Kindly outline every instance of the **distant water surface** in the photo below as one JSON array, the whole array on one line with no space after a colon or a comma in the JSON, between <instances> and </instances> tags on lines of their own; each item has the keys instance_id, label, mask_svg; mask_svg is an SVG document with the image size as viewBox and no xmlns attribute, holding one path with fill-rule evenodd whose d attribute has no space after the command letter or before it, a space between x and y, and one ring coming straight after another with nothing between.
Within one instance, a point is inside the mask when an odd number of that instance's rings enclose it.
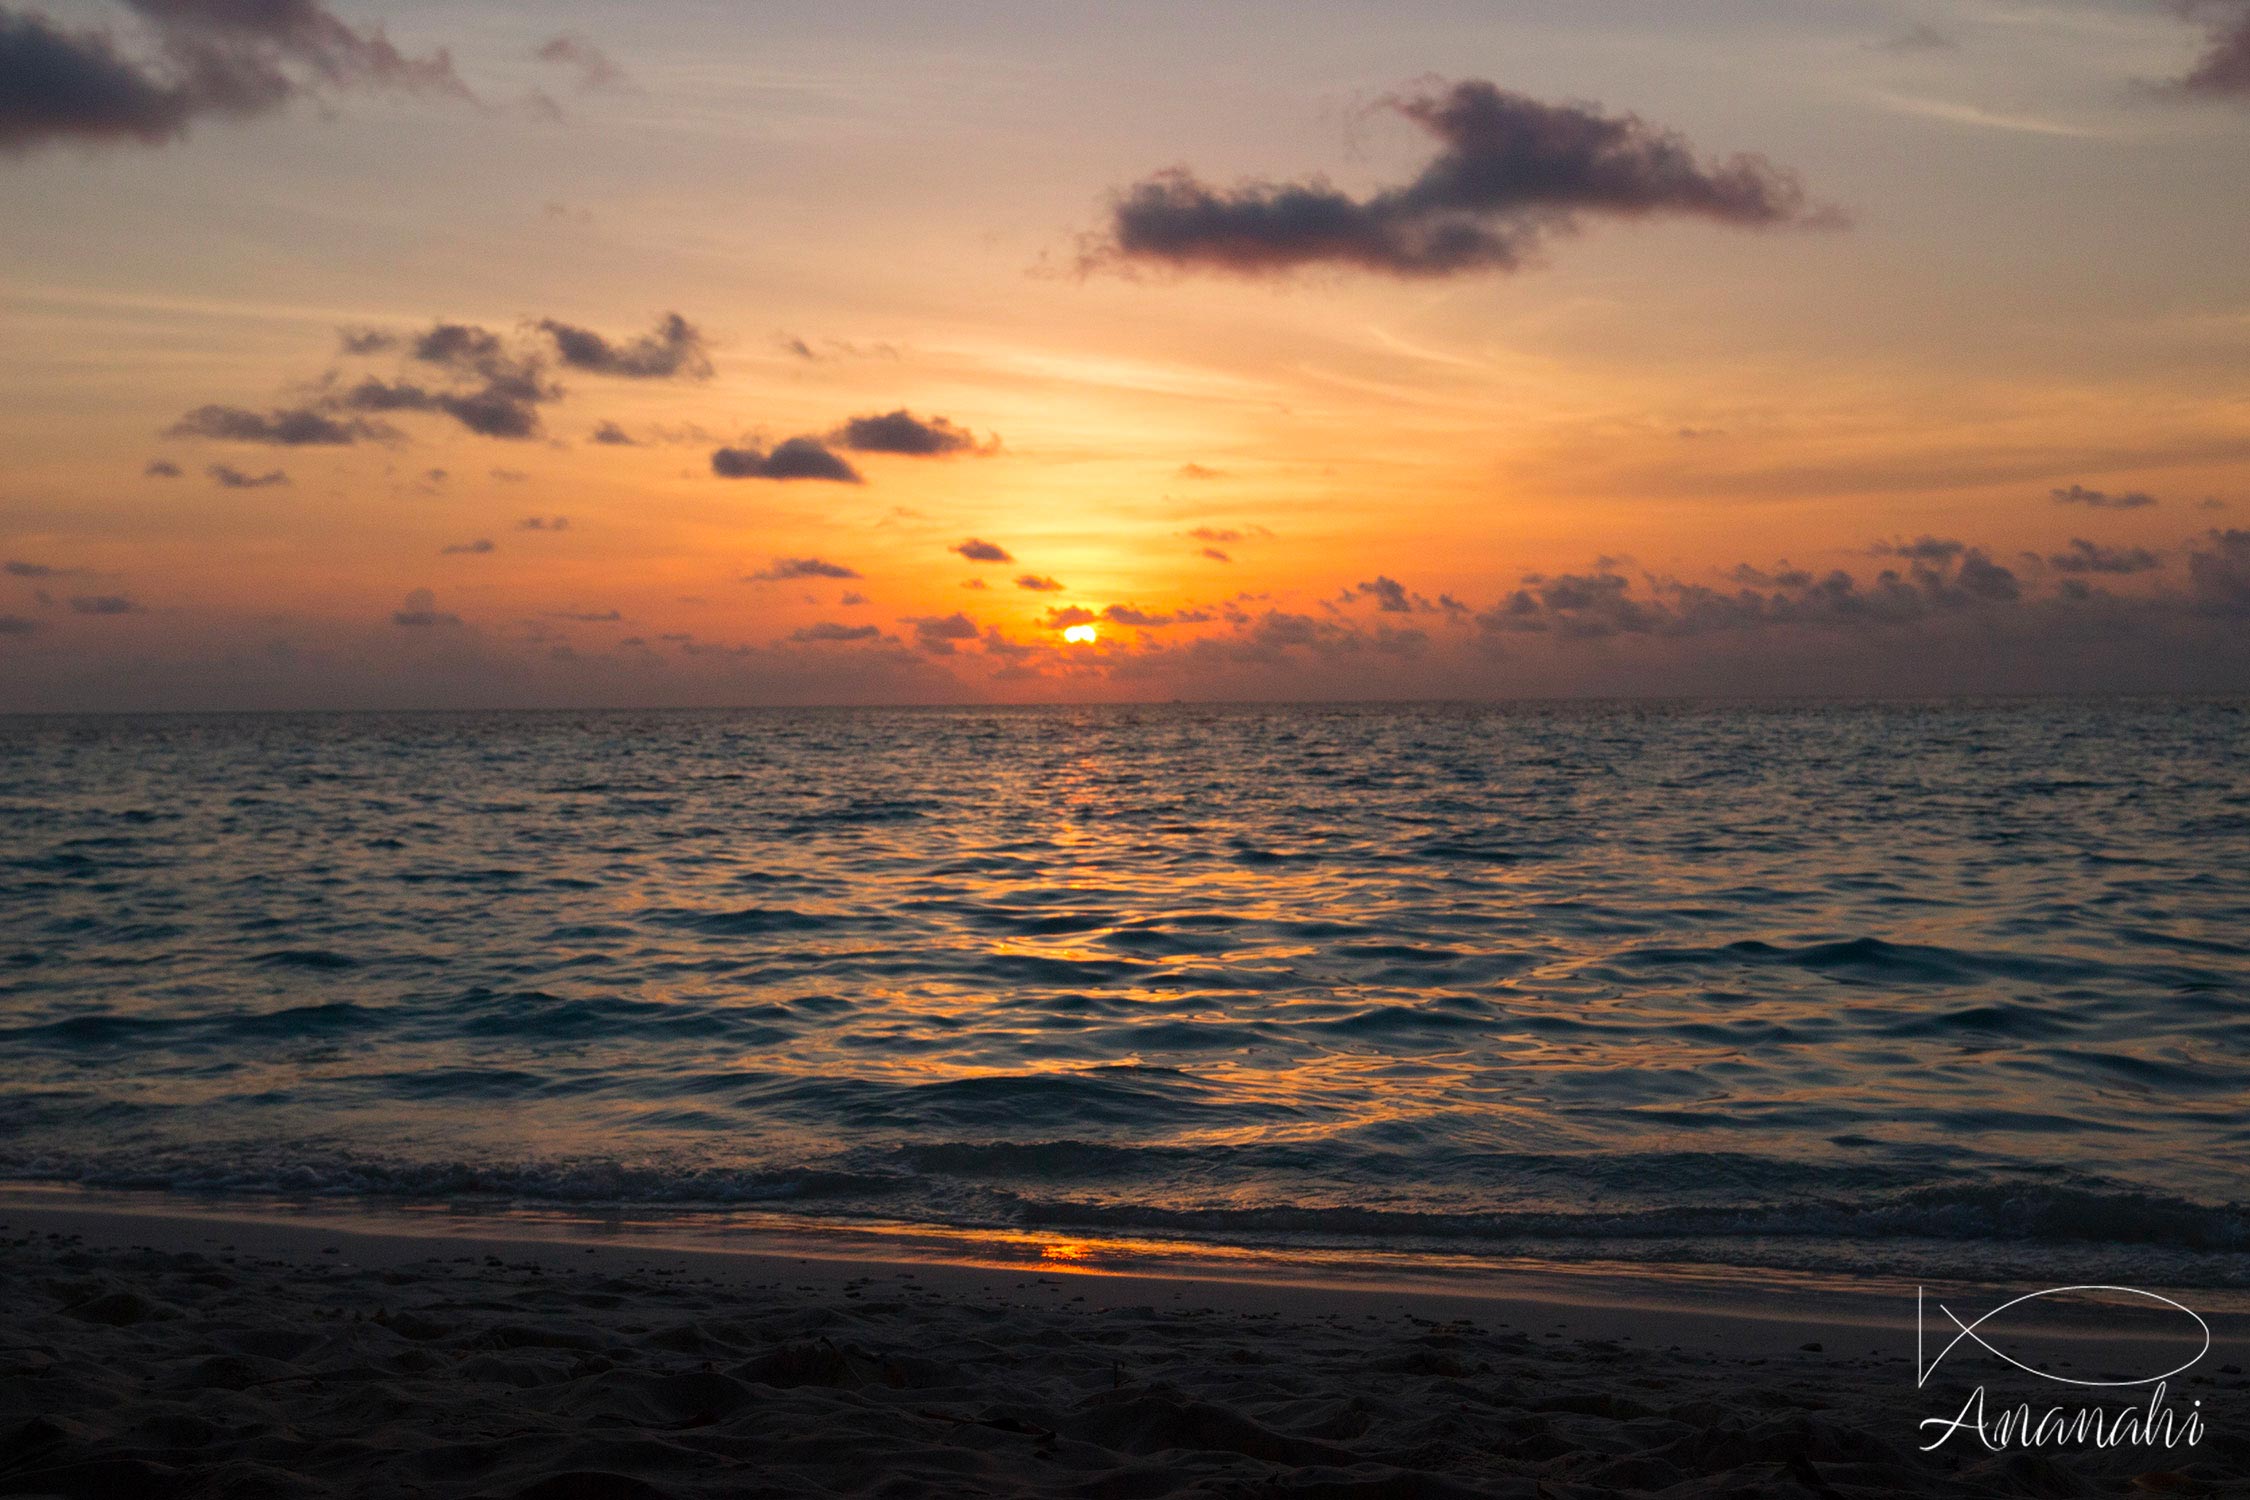
<instances>
[{"instance_id":1,"label":"distant water surface","mask_svg":"<svg viewBox=\"0 0 2250 1500\"><path fill-rule=\"evenodd\" d=\"M2142 702L1788 706L1345 707L0 719L0 1176L116 1188L724 1212L1415 1253L1677 1260L1944 1275L2020 1273L2250 1286L2250 797L2243 704Z\"/></svg>"}]
</instances>

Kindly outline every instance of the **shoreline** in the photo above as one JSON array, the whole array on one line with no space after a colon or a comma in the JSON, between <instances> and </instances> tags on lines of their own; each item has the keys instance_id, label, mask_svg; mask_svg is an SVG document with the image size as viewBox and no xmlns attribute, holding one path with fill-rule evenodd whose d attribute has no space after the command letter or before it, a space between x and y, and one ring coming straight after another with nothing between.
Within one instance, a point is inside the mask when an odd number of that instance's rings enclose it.
<instances>
[{"instance_id":1,"label":"shoreline","mask_svg":"<svg viewBox=\"0 0 2250 1500\"><path fill-rule=\"evenodd\" d=\"M503 1220L238 1210L188 1213L169 1203L95 1203L75 1191L0 1194L0 1495L421 1495L500 1500L810 1494L1382 1497L1809 1496L2232 1493L2250 1474L2246 1320L2217 1315L2214 1348L2162 1398L2200 1424L2193 1447L1993 1453L1968 1438L1923 1452L1920 1423L1953 1420L1989 1382L1993 1411L2071 1401L2114 1408L2146 1392L2074 1392L1984 1363L1916 1389L1914 1329L1886 1292L1784 1297L1763 1308L1656 1277L1517 1274L1449 1287L855 1256L802 1243L662 1244Z\"/></svg>"},{"instance_id":2,"label":"shoreline","mask_svg":"<svg viewBox=\"0 0 2250 1500\"><path fill-rule=\"evenodd\" d=\"M1870 1354L1912 1347L1913 1287L1852 1288L1833 1280L1721 1267L1681 1267L1677 1276L1656 1267L1533 1262L1435 1273L1359 1262L1320 1263L1273 1259L1118 1264L1066 1259L966 1257L887 1236L835 1232L699 1229L663 1220L606 1220L590 1216L396 1209L322 1204L182 1202L172 1196L10 1186L0 1189L0 1231L74 1234L97 1248L231 1249L284 1260L330 1255L374 1270L418 1261L437 1251L503 1256L548 1267L660 1265L737 1284L787 1275L829 1287L876 1272L902 1272L961 1295L1061 1286L1100 1302L1188 1295L1236 1311L1266 1313L1316 1300L1360 1313L1371 1307L1409 1309L1425 1317L1497 1316L1566 1330L1571 1337L1626 1338L1653 1325L1668 1330L1668 1342L1784 1352L1824 1332L1864 1331Z\"/></svg>"}]
</instances>

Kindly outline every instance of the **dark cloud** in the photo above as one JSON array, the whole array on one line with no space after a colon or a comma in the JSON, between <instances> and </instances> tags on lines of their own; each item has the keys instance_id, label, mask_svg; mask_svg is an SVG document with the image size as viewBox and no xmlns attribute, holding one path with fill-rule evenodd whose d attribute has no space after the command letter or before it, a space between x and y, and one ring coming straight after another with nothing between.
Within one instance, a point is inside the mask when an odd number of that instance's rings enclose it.
<instances>
[{"instance_id":1,"label":"dark cloud","mask_svg":"<svg viewBox=\"0 0 2250 1500\"><path fill-rule=\"evenodd\" d=\"M343 446L365 440L391 437L390 429L355 418L340 418L310 407L279 409L263 413L228 405L208 404L186 414L162 435L278 446Z\"/></svg>"},{"instance_id":2,"label":"dark cloud","mask_svg":"<svg viewBox=\"0 0 2250 1500\"><path fill-rule=\"evenodd\" d=\"M35 621L21 616L11 615L0 615L0 637L9 637L20 638L34 634L39 628Z\"/></svg>"},{"instance_id":3,"label":"dark cloud","mask_svg":"<svg viewBox=\"0 0 2250 1500\"><path fill-rule=\"evenodd\" d=\"M516 529L526 531L558 532L568 530L570 523L567 516L528 516L515 522Z\"/></svg>"},{"instance_id":4,"label":"dark cloud","mask_svg":"<svg viewBox=\"0 0 2250 1500\"><path fill-rule=\"evenodd\" d=\"M365 357L396 350L400 344L400 337L395 332L365 327L346 327L338 329L338 346L341 353L348 357Z\"/></svg>"},{"instance_id":5,"label":"dark cloud","mask_svg":"<svg viewBox=\"0 0 2250 1500\"><path fill-rule=\"evenodd\" d=\"M549 617L577 623L617 623L624 619L620 611L613 609L603 611L552 611Z\"/></svg>"},{"instance_id":6,"label":"dark cloud","mask_svg":"<svg viewBox=\"0 0 2250 1500\"><path fill-rule=\"evenodd\" d=\"M800 643L827 642L852 642L876 639L882 635L881 628L871 625L856 626L833 622L820 622L790 633L789 640Z\"/></svg>"},{"instance_id":7,"label":"dark cloud","mask_svg":"<svg viewBox=\"0 0 2250 1500\"><path fill-rule=\"evenodd\" d=\"M219 486L232 489L248 489L283 486L291 484L289 476L281 469L253 475L224 464L212 464L207 469L207 475Z\"/></svg>"},{"instance_id":8,"label":"dark cloud","mask_svg":"<svg viewBox=\"0 0 2250 1500\"><path fill-rule=\"evenodd\" d=\"M129 55L106 29L64 29L43 15L0 12L0 150L23 150L60 141L161 143L181 136L198 117L247 118L278 109L299 97L335 88L363 87L468 96L445 52L414 58L399 52L379 30L355 30L313 0L126 0L147 28L146 46Z\"/></svg>"},{"instance_id":9,"label":"dark cloud","mask_svg":"<svg viewBox=\"0 0 2250 1500\"><path fill-rule=\"evenodd\" d=\"M496 546L489 538L479 538L469 542L448 545L440 549L440 555L484 555L497 551Z\"/></svg>"},{"instance_id":10,"label":"dark cloud","mask_svg":"<svg viewBox=\"0 0 2250 1500\"><path fill-rule=\"evenodd\" d=\"M543 401L555 398L550 388L511 379L491 382L481 388L462 391L434 391L406 382L389 382L368 378L335 398L338 406L357 411L386 413L409 412L442 412L479 435L516 440L531 438L541 430L541 419L537 407Z\"/></svg>"},{"instance_id":11,"label":"dark cloud","mask_svg":"<svg viewBox=\"0 0 2250 1500\"><path fill-rule=\"evenodd\" d=\"M0 12L0 149L19 151L58 140L162 142L183 133L190 119L202 112L254 113L267 105L252 96L229 104L220 94L200 92L187 81L158 75L124 56L104 30L63 30L41 15Z\"/></svg>"},{"instance_id":12,"label":"dark cloud","mask_svg":"<svg viewBox=\"0 0 2250 1500\"><path fill-rule=\"evenodd\" d=\"M619 86L624 80L623 70L602 50L582 35L566 32L557 35L534 50L533 55L537 60L569 68L576 72L575 86L581 91L590 92Z\"/></svg>"},{"instance_id":13,"label":"dark cloud","mask_svg":"<svg viewBox=\"0 0 2250 1500\"><path fill-rule=\"evenodd\" d=\"M1050 628L1061 629L1076 625L1092 623L1101 617L1093 611L1076 605L1060 607L1049 607L1046 616L1046 623Z\"/></svg>"},{"instance_id":14,"label":"dark cloud","mask_svg":"<svg viewBox=\"0 0 2250 1500\"><path fill-rule=\"evenodd\" d=\"M1019 589L1037 592L1051 592L1060 591L1066 586L1050 576L1025 573L1014 580Z\"/></svg>"},{"instance_id":15,"label":"dark cloud","mask_svg":"<svg viewBox=\"0 0 2250 1500\"><path fill-rule=\"evenodd\" d=\"M38 579L58 576L60 571L51 565L21 560L10 560L0 566L0 572L13 577Z\"/></svg>"},{"instance_id":16,"label":"dark cloud","mask_svg":"<svg viewBox=\"0 0 2250 1500\"><path fill-rule=\"evenodd\" d=\"M2065 488L2051 490L2052 499L2059 504L2073 504L2096 508L2121 509L2136 509L2156 506L2159 502L2156 498L2144 492L2134 491L2111 493L2093 489L2075 483Z\"/></svg>"},{"instance_id":17,"label":"dark cloud","mask_svg":"<svg viewBox=\"0 0 2250 1500\"><path fill-rule=\"evenodd\" d=\"M407 594L403 607L392 615L392 623L397 626L411 628L426 628L458 626L462 623L457 615L437 611L434 594L429 589L417 589Z\"/></svg>"},{"instance_id":18,"label":"dark cloud","mask_svg":"<svg viewBox=\"0 0 2250 1500\"><path fill-rule=\"evenodd\" d=\"M2177 81L2180 89L2193 94L2250 99L2250 6L2223 0L2181 0L2174 7L2191 18L2204 20L2208 28L2207 48L2190 70Z\"/></svg>"},{"instance_id":19,"label":"dark cloud","mask_svg":"<svg viewBox=\"0 0 2250 1500\"><path fill-rule=\"evenodd\" d=\"M948 549L970 561L988 563L1004 563L1013 561L1012 555L999 545L981 539L970 538Z\"/></svg>"},{"instance_id":20,"label":"dark cloud","mask_svg":"<svg viewBox=\"0 0 2250 1500\"><path fill-rule=\"evenodd\" d=\"M1911 541L1896 541L1877 545L1873 550L1879 555L1891 555L1919 562L1935 564L1949 563L1963 555L1968 549L1967 544L1955 539L1924 535Z\"/></svg>"},{"instance_id":21,"label":"dark cloud","mask_svg":"<svg viewBox=\"0 0 2250 1500\"><path fill-rule=\"evenodd\" d=\"M921 457L946 456L992 450L981 449L972 433L941 416L919 419L903 408L889 413L851 418L831 435L831 441L851 451Z\"/></svg>"},{"instance_id":22,"label":"dark cloud","mask_svg":"<svg viewBox=\"0 0 2250 1500\"><path fill-rule=\"evenodd\" d=\"M722 447L713 452L710 465L716 476L732 479L816 480L851 484L863 484L863 477L845 460L831 451L818 438L799 436L788 439L768 453L754 448Z\"/></svg>"},{"instance_id":23,"label":"dark cloud","mask_svg":"<svg viewBox=\"0 0 2250 1500\"><path fill-rule=\"evenodd\" d=\"M1223 563L1232 563L1232 558L1228 553L1216 547L1204 547L1199 554L1208 559Z\"/></svg>"},{"instance_id":24,"label":"dark cloud","mask_svg":"<svg viewBox=\"0 0 2250 1500\"><path fill-rule=\"evenodd\" d=\"M1401 583L1385 575L1378 575L1376 579L1359 583L1349 594L1375 601L1379 610L1388 613L1413 613L1416 607L1416 601ZM1431 607L1424 603L1423 608Z\"/></svg>"},{"instance_id":25,"label":"dark cloud","mask_svg":"<svg viewBox=\"0 0 2250 1500\"><path fill-rule=\"evenodd\" d=\"M777 558L766 568L748 576L747 581L770 582L812 578L827 579L859 579L861 575L850 567L818 558Z\"/></svg>"},{"instance_id":26,"label":"dark cloud","mask_svg":"<svg viewBox=\"0 0 2250 1500\"><path fill-rule=\"evenodd\" d=\"M1240 530L1216 528L1206 526L1196 528L1188 534L1195 539L1212 543L1232 544L1240 542L1244 535Z\"/></svg>"},{"instance_id":27,"label":"dark cloud","mask_svg":"<svg viewBox=\"0 0 2250 1500\"><path fill-rule=\"evenodd\" d=\"M912 619L917 646L924 651L936 655L954 655L958 641L977 639L980 629L964 614L956 612L946 617L919 617Z\"/></svg>"},{"instance_id":28,"label":"dark cloud","mask_svg":"<svg viewBox=\"0 0 2250 1500\"><path fill-rule=\"evenodd\" d=\"M1763 569L1746 563L1736 565L1727 575L1733 582L1760 587L1780 587L1798 589L1808 586L1813 580L1813 575L1805 570L1792 567L1784 561L1771 569Z\"/></svg>"},{"instance_id":29,"label":"dark cloud","mask_svg":"<svg viewBox=\"0 0 2250 1500\"><path fill-rule=\"evenodd\" d=\"M183 472L178 465L168 460L152 460L143 468L144 477L159 478L180 478Z\"/></svg>"},{"instance_id":30,"label":"dark cloud","mask_svg":"<svg viewBox=\"0 0 2250 1500\"><path fill-rule=\"evenodd\" d=\"M613 343L594 331L549 318L536 325L552 339L561 363L570 368L601 375L633 379L707 379L714 373L703 334L675 311L663 315L654 331L626 343Z\"/></svg>"},{"instance_id":31,"label":"dark cloud","mask_svg":"<svg viewBox=\"0 0 2250 1500\"><path fill-rule=\"evenodd\" d=\"M1112 604L1101 610L1101 618L1117 624L1142 628L1159 628L1181 624L1205 623L1213 618L1207 611L1188 610L1166 613L1144 611L1131 606Z\"/></svg>"},{"instance_id":32,"label":"dark cloud","mask_svg":"<svg viewBox=\"0 0 2250 1500\"><path fill-rule=\"evenodd\" d=\"M1612 570L1534 578L1475 619L1485 633L1553 634L1564 639L1595 639L1619 636L1694 637L1716 632L1785 626L1842 629L1896 627L2019 605L2024 595L2019 577L1978 547L1927 537L1888 549L1911 561L1907 569L1884 569L1867 585L1840 569L1818 578L1796 572L1797 582L1765 588L1745 586L1731 592L1670 580L1652 580L1644 591Z\"/></svg>"},{"instance_id":33,"label":"dark cloud","mask_svg":"<svg viewBox=\"0 0 2250 1500\"><path fill-rule=\"evenodd\" d=\"M2154 552L2135 547L2107 548L2085 539L2073 538L2067 551L2047 557L2048 565L2059 572L2127 575L2162 568L2162 561Z\"/></svg>"},{"instance_id":34,"label":"dark cloud","mask_svg":"<svg viewBox=\"0 0 2250 1500\"><path fill-rule=\"evenodd\" d=\"M402 342L411 360L444 370L456 382L451 389L432 391L417 384L368 379L341 396L340 403L353 409L381 411L441 411L478 435L516 440L534 437L541 431L540 407L561 400L564 391L547 378L544 360L537 351L511 348L499 334L475 325L440 322Z\"/></svg>"},{"instance_id":35,"label":"dark cloud","mask_svg":"<svg viewBox=\"0 0 2250 1500\"><path fill-rule=\"evenodd\" d=\"M592 433L589 440L595 444L614 446L638 446L637 440L632 437L614 421L604 420Z\"/></svg>"},{"instance_id":36,"label":"dark cloud","mask_svg":"<svg viewBox=\"0 0 2250 1500\"><path fill-rule=\"evenodd\" d=\"M70 610L77 614L91 616L118 616L141 612L141 607L128 597L117 595L75 596L68 601Z\"/></svg>"},{"instance_id":37,"label":"dark cloud","mask_svg":"<svg viewBox=\"0 0 2250 1500\"><path fill-rule=\"evenodd\" d=\"M2188 561L2192 599L2203 609L2231 617L2250 617L2250 530L2213 530L2207 534L2208 548L2191 548Z\"/></svg>"},{"instance_id":38,"label":"dark cloud","mask_svg":"<svg viewBox=\"0 0 2250 1500\"><path fill-rule=\"evenodd\" d=\"M1574 231L1583 217L1693 216L1745 227L1836 221L1832 211L1810 209L1797 177L1756 155L1738 155L1723 161L1700 161L1685 138L1628 114L1611 116L1583 104L1552 105L1473 80L1387 100L1386 106L1432 135L1442 148L1412 182L1359 200L1320 179L1297 183L1254 182L1228 189L1209 186L1182 168L1160 173L1125 190L1115 202L1107 241L1088 250L1087 265L1119 262L1262 276L1325 263L1411 278L1520 268L1550 236Z\"/></svg>"}]
</instances>

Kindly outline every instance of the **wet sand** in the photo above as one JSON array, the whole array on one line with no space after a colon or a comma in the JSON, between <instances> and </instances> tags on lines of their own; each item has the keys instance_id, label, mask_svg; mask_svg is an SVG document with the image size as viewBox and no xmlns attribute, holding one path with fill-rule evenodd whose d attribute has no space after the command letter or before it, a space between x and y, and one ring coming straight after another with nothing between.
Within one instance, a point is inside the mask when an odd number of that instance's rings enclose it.
<instances>
[{"instance_id":1,"label":"wet sand","mask_svg":"<svg viewBox=\"0 0 2250 1500\"><path fill-rule=\"evenodd\" d=\"M1991 1454L1967 1437L1925 1454L1917 1423L1958 1403L1914 1388L1912 1331L1893 1304L1779 1297L1765 1314L1625 1281L1373 1287L1121 1275L682 1249L466 1232L456 1223L363 1225L199 1216L59 1201L0 1202L0 1494L86 1496L694 1497L699 1496L1593 1496L2250 1493L2250 1390L2230 1326L2210 1357L2170 1387L2174 1407L2200 1400L2207 1433L2196 1448Z\"/></svg>"}]
</instances>

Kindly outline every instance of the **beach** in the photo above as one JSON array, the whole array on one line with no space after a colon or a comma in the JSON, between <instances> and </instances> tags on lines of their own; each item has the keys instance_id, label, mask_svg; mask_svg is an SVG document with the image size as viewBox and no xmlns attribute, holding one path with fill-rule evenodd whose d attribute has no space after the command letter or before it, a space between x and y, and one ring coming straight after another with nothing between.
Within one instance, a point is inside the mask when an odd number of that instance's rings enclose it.
<instances>
[{"instance_id":1,"label":"beach","mask_svg":"<svg viewBox=\"0 0 2250 1500\"><path fill-rule=\"evenodd\" d=\"M2240 1340L2225 1322L2212 1354L2170 1388L2175 1407L2199 1401L2208 1429L2195 1447L1991 1453L1968 1438L1922 1453L1918 1422L1952 1403L1914 1386L1912 1336L1890 1304L1780 1302L1768 1317L1718 1305L1665 1307L1657 1278L1567 1301L1535 1282L1469 1281L1451 1289L1177 1277L661 1248L391 1223L185 1213L170 1199L138 1207L59 1195L0 1207L0 1495L657 1497L830 1495L1585 1496L2243 1493L2250 1457Z\"/></svg>"}]
</instances>

